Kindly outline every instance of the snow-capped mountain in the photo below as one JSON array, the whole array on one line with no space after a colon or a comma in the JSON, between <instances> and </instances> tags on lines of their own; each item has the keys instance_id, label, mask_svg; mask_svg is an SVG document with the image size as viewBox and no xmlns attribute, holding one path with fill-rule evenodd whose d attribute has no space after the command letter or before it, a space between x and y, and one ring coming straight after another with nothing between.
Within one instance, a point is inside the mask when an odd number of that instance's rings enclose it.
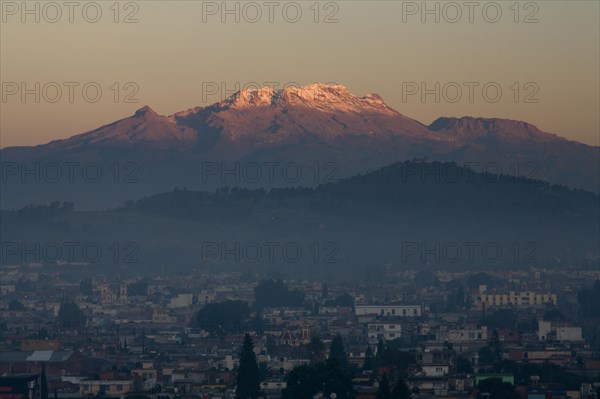
<instances>
[{"instance_id":1,"label":"snow-capped mountain","mask_svg":"<svg viewBox=\"0 0 600 399\"><path fill-rule=\"evenodd\" d=\"M497 163L504 174L512 173L521 165L534 165L523 176L598 191L600 149L544 132L525 122L491 118L440 118L428 126L406 116L391 108L376 93L360 97L353 95L345 86L316 84L300 88L242 90L224 100L206 107L197 107L168 116L159 115L146 105L131 116L83 134L33 147L12 147L1 150L2 162L30 163L35 162L97 162L104 165L129 162L139 166L140 182L127 188L99 185L80 190L77 186L12 184L9 190L3 190L3 207L13 207L32 202L46 202L53 199L75 200L67 195L81 197L85 193L84 202L116 205L137 195L147 195L181 186L199 189L225 185L244 185L244 181L201 181L198 177L205 162L293 162L303 165L330 163L337 165L337 178L367 171L401 160L426 157L432 159L484 165L491 162ZM316 184L320 182L304 179L299 183ZM94 192L95 187L102 187L100 194Z\"/></svg>"}]
</instances>

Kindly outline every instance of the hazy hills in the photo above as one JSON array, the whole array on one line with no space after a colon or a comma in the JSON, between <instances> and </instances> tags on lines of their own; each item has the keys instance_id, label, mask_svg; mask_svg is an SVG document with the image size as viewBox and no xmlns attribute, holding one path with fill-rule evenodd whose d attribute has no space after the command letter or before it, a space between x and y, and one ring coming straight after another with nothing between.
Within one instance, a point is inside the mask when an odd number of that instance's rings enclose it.
<instances>
[{"instance_id":1,"label":"hazy hills","mask_svg":"<svg viewBox=\"0 0 600 399\"><path fill-rule=\"evenodd\" d=\"M416 268L519 268L560 266L578 259L598 263L599 215L599 197L594 194L533 180L479 173L450 163L407 162L394 164L374 172L311 188L263 189L230 188L210 193L179 189L129 202L122 208L101 212L81 212L60 208L27 208L20 211L3 212L3 242L17 243L16 254L4 252L3 263L14 263L24 257L21 246L25 243L31 248L53 242L62 247L65 242L96 243L103 249L104 256L92 265L108 270L115 267L125 270L157 270L166 264L170 268L209 268L246 270L271 269L294 274L339 274L362 278L364 270ZM121 250L115 261L115 246Z\"/></svg>"}]
</instances>

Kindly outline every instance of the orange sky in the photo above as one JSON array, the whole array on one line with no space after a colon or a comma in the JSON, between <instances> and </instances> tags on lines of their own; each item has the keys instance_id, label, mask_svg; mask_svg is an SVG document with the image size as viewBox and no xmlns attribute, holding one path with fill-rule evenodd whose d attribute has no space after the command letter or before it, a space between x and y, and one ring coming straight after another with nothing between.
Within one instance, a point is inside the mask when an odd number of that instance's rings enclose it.
<instances>
[{"instance_id":1,"label":"orange sky","mask_svg":"<svg viewBox=\"0 0 600 399\"><path fill-rule=\"evenodd\" d=\"M222 2L153 0L115 3L111 1L79 2L72 10L60 4L58 10L38 1L17 2L1 0L0 50L2 90L0 128L1 146L33 145L83 132L131 114L146 103L163 115L220 100L228 91L252 82L279 87L295 83L303 85L318 81L343 83L357 96L375 92L398 111L427 124L439 116L484 116L525 120L545 130L588 144L599 145L600 49L599 2L593 1L483 2L476 2L471 10L462 2L429 2L426 11L422 2L389 1L287 2L227 2L227 9L222 9ZM103 95L95 100L98 88ZM216 93L205 89L219 87Z\"/></svg>"}]
</instances>

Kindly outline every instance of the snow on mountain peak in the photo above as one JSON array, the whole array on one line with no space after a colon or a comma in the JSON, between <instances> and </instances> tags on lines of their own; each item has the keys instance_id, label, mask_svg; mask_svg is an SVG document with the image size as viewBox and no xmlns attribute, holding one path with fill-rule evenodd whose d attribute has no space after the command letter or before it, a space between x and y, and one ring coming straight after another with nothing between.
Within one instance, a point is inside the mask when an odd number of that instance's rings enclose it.
<instances>
[{"instance_id":1,"label":"snow on mountain peak","mask_svg":"<svg viewBox=\"0 0 600 399\"><path fill-rule=\"evenodd\" d=\"M282 90L279 94L279 96L283 101L294 102L300 101L309 104L330 103L341 103L351 101L354 97L344 85L329 85L320 83L316 83L302 87L288 87Z\"/></svg>"},{"instance_id":2,"label":"snow on mountain peak","mask_svg":"<svg viewBox=\"0 0 600 399\"><path fill-rule=\"evenodd\" d=\"M378 94L369 94L364 97L358 97L352 94L345 86L338 84L331 84L315 83L302 87L292 86L279 90L275 90L270 87L266 87L240 90L219 104L226 107L239 108L274 106L301 106L329 111L346 112L357 112L368 110L389 113L396 113L387 106Z\"/></svg>"},{"instance_id":3,"label":"snow on mountain peak","mask_svg":"<svg viewBox=\"0 0 600 399\"><path fill-rule=\"evenodd\" d=\"M271 87L263 87L258 89L254 88L250 89L244 89L237 92L227 99L225 101L228 105L236 107L258 106L263 105L271 105L276 93Z\"/></svg>"}]
</instances>

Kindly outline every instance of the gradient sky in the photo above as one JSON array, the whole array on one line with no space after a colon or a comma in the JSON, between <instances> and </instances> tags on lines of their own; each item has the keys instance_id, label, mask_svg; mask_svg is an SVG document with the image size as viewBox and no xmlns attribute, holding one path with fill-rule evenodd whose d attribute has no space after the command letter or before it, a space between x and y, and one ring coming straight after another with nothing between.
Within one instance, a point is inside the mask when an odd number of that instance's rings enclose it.
<instances>
[{"instance_id":1,"label":"gradient sky","mask_svg":"<svg viewBox=\"0 0 600 399\"><path fill-rule=\"evenodd\" d=\"M496 17L491 2L477 2L471 23L464 2L439 2L440 22L436 24L434 15L428 15L425 24L421 20L422 2L382 1L337 1L336 23L323 23L324 16L336 10L329 2L320 2L319 24L314 22L314 1L298 1L303 14L298 23L287 22L282 16L283 1L275 8L273 24L269 22L268 8L259 0L263 17L256 23L246 22L241 10L239 24L231 14L224 23L219 15L203 15L203 9L222 2L182 1L137 1L132 5L121 4L119 23L114 23L113 1L99 1L103 14L98 23L85 22L82 13L83 1L75 10L73 23L69 22L66 7L61 18L55 24L44 20L43 10L38 24L31 15L23 24L20 9L12 16L13 5L21 6L21 2L2 1L2 18L0 34L0 75L5 95L10 84L56 82L63 86L63 96L54 104L43 99L37 104L31 94L22 102L19 95L8 96L0 102L0 146L33 145L83 132L127 116L146 103L162 115L221 100L222 92L207 97L202 88L209 81L232 88L237 84L275 82L280 86L293 83L339 82L360 96L373 92L380 94L389 105L406 115L428 124L440 116L476 116L518 119L533 123L543 130L593 145L600 145L600 25L600 1L554 1L518 2L520 12L515 23L514 1L498 1L503 16L495 24L485 20ZM96 82L103 90L103 97L96 103L85 102L79 85L70 104L64 82ZM432 89L437 81L449 89L447 97L442 96L437 104L432 94L423 102L418 94L403 99L405 85L425 84ZM502 90L502 95L496 103L484 99L481 86L495 82ZM134 82L140 90L134 97L139 103L123 103L126 82ZM456 23L445 21L455 16L455 9L447 3L459 4L463 15ZM478 82L472 104L464 82ZM454 103L449 102L457 85L464 87L461 99ZM110 86L118 81L122 96L115 103ZM136 10L137 23L121 23L126 14ZM523 23L524 19L533 12L537 23ZM419 8L416 15L406 15L413 5ZM254 18L254 9L247 8L247 18ZM515 102L515 81L519 88L519 99ZM47 9L47 18L54 18L54 10ZM524 102L528 94L538 102ZM293 8L288 8L288 18L294 18ZM27 1L32 9L37 1Z\"/></svg>"}]
</instances>

